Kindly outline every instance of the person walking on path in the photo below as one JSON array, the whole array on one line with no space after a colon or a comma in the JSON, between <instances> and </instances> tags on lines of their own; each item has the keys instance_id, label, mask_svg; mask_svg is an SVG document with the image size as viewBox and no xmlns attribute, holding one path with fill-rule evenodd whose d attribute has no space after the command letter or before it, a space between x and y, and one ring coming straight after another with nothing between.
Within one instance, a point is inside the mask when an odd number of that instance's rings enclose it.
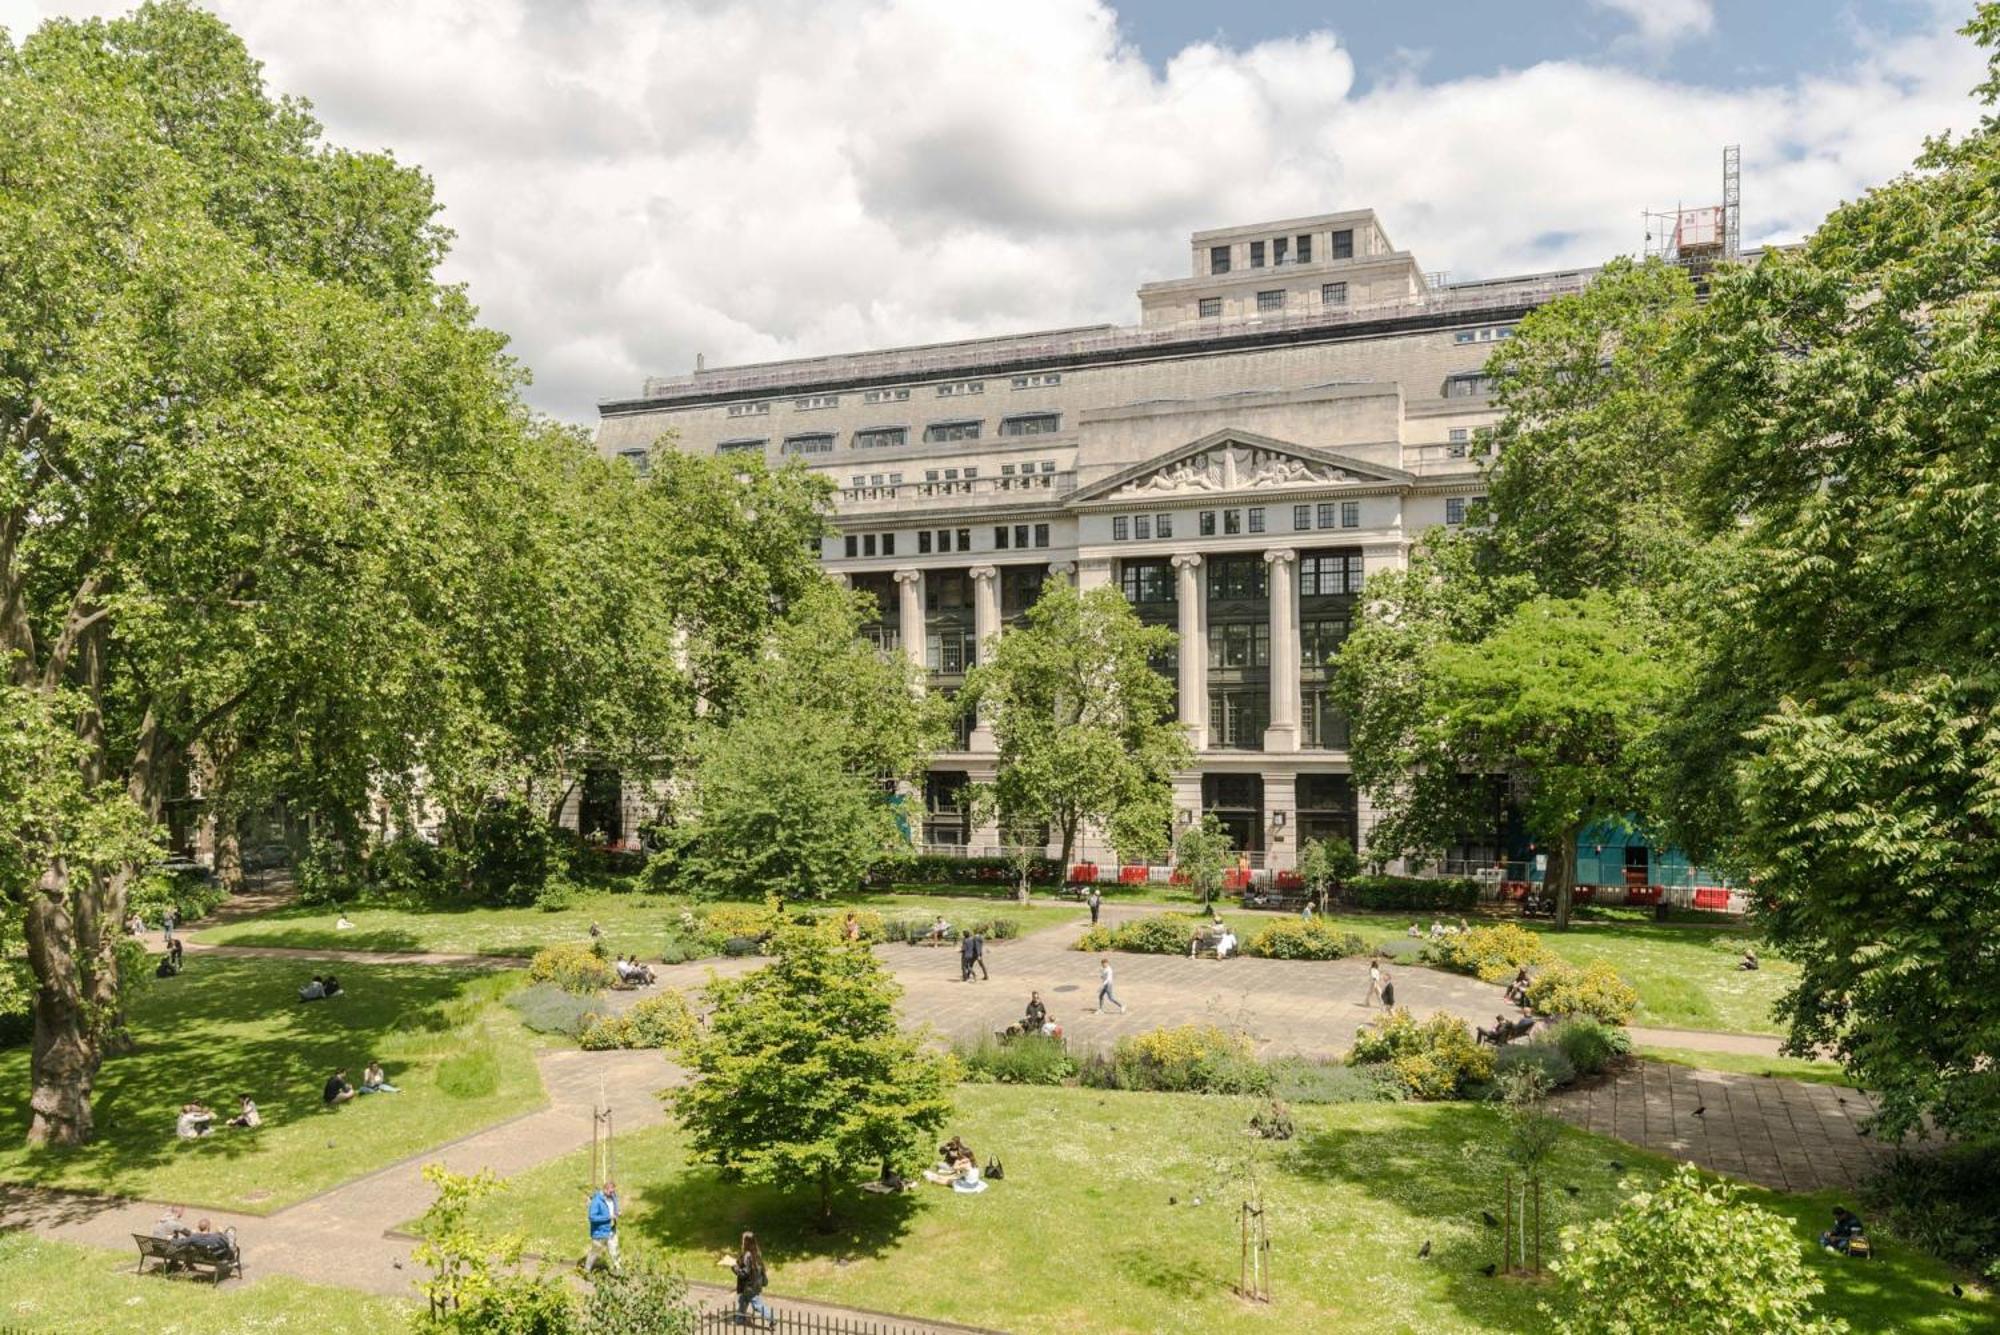
<instances>
[{"instance_id":1,"label":"person walking on path","mask_svg":"<svg viewBox=\"0 0 2000 1335\"><path fill-rule=\"evenodd\" d=\"M177 910L170 903L165 909L162 916L162 923L163 939L170 948L175 940L175 929L178 924Z\"/></svg>"},{"instance_id":2,"label":"person walking on path","mask_svg":"<svg viewBox=\"0 0 2000 1335\"><path fill-rule=\"evenodd\" d=\"M1126 1013L1126 1006L1115 996L1114 983L1114 973L1109 957L1105 956L1100 959L1100 986L1098 995L1097 1010L1102 1013L1107 1002L1117 1006L1121 1014Z\"/></svg>"},{"instance_id":3,"label":"person walking on path","mask_svg":"<svg viewBox=\"0 0 2000 1335\"><path fill-rule=\"evenodd\" d=\"M972 982L975 951L975 944L972 934L968 932L960 938L960 952L961 982Z\"/></svg>"},{"instance_id":4,"label":"person walking on path","mask_svg":"<svg viewBox=\"0 0 2000 1335\"><path fill-rule=\"evenodd\" d=\"M968 939L971 950L971 963L978 968L982 980L991 980L984 961L984 937L983 932L976 930L969 934ZM970 981L970 966L966 972L966 980Z\"/></svg>"},{"instance_id":5,"label":"person walking on path","mask_svg":"<svg viewBox=\"0 0 2000 1335\"><path fill-rule=\"evenodd\" d=\"M1369 988L1363 1004L1365 1008L1382 1000L1383 978L1378 957L1371 957L1369 967Z\"/></svg>"},{"instance_id":6,"label":"person walking on path","mask_svg":"<svg viewBox=\"0 0 2000 1335\"><path fill-rule=\"evenodd\" d=\"M615 1183L608 1178L589 1198L587 1212L589 1243L581 1268L587 1273L593 1268L600 1254L608 1258L609 1268L615 1273L621 1271L617 1228L618 1198Z\"/></svg>"},{"instance_id":7,"label":"person walking on path","mask_svg":"<svg viewBox=\"0 0 2000 1335\"><path fill-rule=\"evenodd\" d=\"M744 1324L747 1312L754 1310L766 1324L775 1324L775 1318L761 1296L769 1278L754 1232L745 1231L741 1238L739 1251L735 1256L723 1255L720 1264L731 1269L735 1276L738 1324Z\"/></svg>"},{"instance_id":8,"label":"person walking on path","mask_svg":"<svg viewBox=\"0 0 2000 1335\"><path fill-rule=\"evenodd\" d=\"M1092 928L1098 925L1102 901L1101 893L1093 886L1086 900L1090 915Z\"/></svg>"}]
</instances>

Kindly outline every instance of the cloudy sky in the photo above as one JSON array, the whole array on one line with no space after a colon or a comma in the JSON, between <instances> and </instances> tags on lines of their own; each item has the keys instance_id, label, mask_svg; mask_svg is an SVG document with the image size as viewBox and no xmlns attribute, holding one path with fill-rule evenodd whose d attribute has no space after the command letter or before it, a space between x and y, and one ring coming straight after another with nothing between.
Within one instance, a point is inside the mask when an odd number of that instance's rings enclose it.
<instances>
[{"instance_id":1,"label":"cloudy sky","mask_svg":"<svg viewBox=\"0 0 2000 1335\"><path fill-rule=\"evenodd\" d=\"M535 372L535 403L569 420L591 422L597 400L635 394L644 376L709 365L1102 321L1135 321L1137 283L1184 272L1188 230L1368 205L1427 268L1466 278L1590 263L1640 247L1642 208L1712 202L1724 143L1743 145L1744 242L1797 238L1833 205L1906 166L1928 132L1971 124L1980 56L1956 34L1971 0L1318 0L573 0L216 0L280 90L309 97L336 142L392 151L432 172L458 240L449 268ZM0 24L20 35L50 13L113 12L124 5L0 0Z\"/></svg>"}]
</instances>

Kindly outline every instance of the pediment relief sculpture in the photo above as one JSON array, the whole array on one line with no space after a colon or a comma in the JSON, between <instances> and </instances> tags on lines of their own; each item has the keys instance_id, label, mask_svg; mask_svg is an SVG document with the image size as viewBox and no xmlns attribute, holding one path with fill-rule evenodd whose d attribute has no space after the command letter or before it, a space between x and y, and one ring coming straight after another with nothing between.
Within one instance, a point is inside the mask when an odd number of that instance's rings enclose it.
<instances>
[{"instance_id":1,"label":"pediment relief sculpture","mask_svg":"<svg viewBox=\"0 0 2000 1335\"><path fill-rule=\"evenodd\" d=\"M1268 450L1225 444L1192 456L1132 482L1114 492L1111 499L1143 498L1164 495L1221 492L1270 487L1353 482L1363 480L1344 470Z\"/></svg>"}]
</instances>

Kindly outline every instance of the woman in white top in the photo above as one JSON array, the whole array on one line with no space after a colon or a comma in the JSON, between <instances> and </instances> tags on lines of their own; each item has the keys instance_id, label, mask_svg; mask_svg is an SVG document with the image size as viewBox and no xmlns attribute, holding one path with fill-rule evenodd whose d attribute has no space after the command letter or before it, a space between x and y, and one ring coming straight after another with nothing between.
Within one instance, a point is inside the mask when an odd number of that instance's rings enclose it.
<instances>
[{"instance_id":1,"label":"woman in white top","mask_svg":"<svg viewBox=\"0 0 2000 1335\"><path fill-rule=\"evenodd\" d=\"M1369 984L1368 993L1364 1000L1364 1006L1370 1006L1381 1000L1382 988L1382 975L1379 960L1371 957L1369 968Z\"/></svg>"}]
</instances>

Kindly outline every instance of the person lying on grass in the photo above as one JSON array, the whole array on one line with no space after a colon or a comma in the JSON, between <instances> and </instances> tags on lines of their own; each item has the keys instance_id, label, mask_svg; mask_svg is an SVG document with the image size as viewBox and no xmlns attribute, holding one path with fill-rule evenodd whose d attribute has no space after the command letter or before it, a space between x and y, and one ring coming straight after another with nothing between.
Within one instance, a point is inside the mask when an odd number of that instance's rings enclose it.
<instances>
[{"instance_id":1,"label":"person lying on grass","mask_svg":"<svg viewBox=\"0 0 2000 1335\"><path fill-rule=\"evenodd\" d=\"M325 999L328 995L324 979L320 976L314 975L308 984L299 989L299 1001L304 1002L311 1002Z\"/></svg>"}]
</instances>

